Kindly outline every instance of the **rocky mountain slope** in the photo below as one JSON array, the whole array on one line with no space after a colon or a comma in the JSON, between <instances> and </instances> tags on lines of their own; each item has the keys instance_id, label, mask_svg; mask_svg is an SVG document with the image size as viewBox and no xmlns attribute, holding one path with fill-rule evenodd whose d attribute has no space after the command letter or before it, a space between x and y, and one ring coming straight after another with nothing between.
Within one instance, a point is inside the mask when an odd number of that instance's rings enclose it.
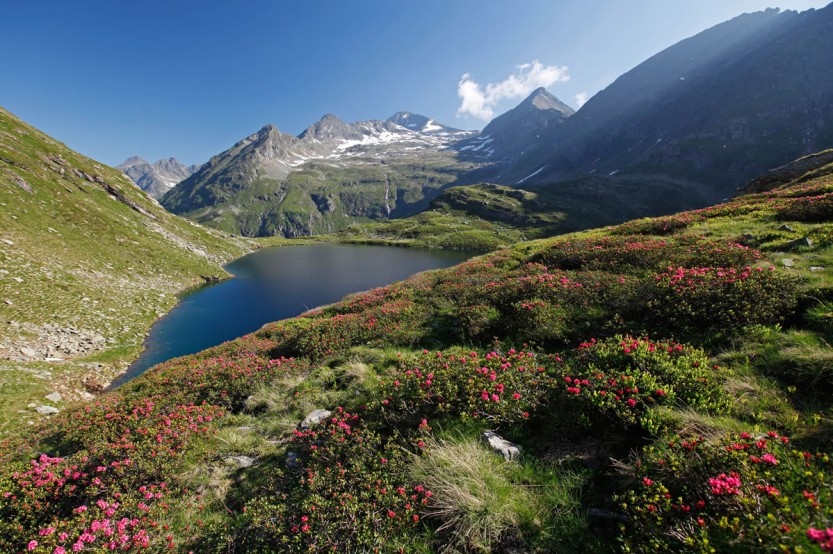
<instances>
[{"instance_id":1,"label":"rocky mountain slope","mask_svg":"<svg viewBox=\"0 0 833 554\"><path fill-rule=\"evenodd\" d=\"M64 402L84 396L107 381L141 351L143 338L151 323L176 303L176 293L202 281L200 275L224 275L221 265L250 249L249 245L170 214L147 197L123 173L86 158L0 109L0 423L0 434L35 414L26 404L46 405L44 395L57 391Z\"/></svg>"},{"instance_id":2,"label":"rocky mountain slope","mask_svg":"<svg viewBox=\"0 0 833 554\"><path fill-rule=\"evenodd\" d=\"M157 366L119 389L53 417L51 421L0 445L0 551L54 552L105 549L193 552L625 552L824 552L833 547L833 335L833 164L810 177L705 209L515 245L448 269L428 272L265 327L240 339ZM490 193L524 203L535 199L501 188Z\"/></svg>"},{"instance_id":3,"label":"rocky mountain slope","mask_svg":"<svg viewBox=\"0 0 833 554\"><path fill-rule=\"evenodd\" d=\"M672 183L689 196L699 196L700 205L732 196L737 188L773 165L780 165L807 154L833 146L833 75L828 69L833 61L833 4L823 9L801 12L770 10L740 16L669 47L618 78L562 124L544 131L538 144L516 160L493 169L493 180L508 185L525 179L524 185L581 180L590 177L613 181L625 177L636 177L644 181L643 195L655 194L654 185Z\"/></svg>"},{"instance_id":4,"label":"rocky mountain slope","mask_svg":"<svg viewBox=\"0 0 833 554\"><path fill-rule=\"evenodd\" d=\"M199 165L186 166L174 158L164 159L151 163L139 157L131 157L116 168L121 170L140 188L155 198L159 198L180 182L199 170Z\"/></svg>"},{"instance_id":5,"label":"rocky mountain slope","mask_svg":"<svg viewBox=\"0 0 833 554\"><path fill-rule=\"evenodd\" d=\"M159 200L169 211L225 230L249 236L283 235L288 237L336 231L352 222L408 215L424 208L433 196L477 164L458 160L448 146L473 133L450 128L421 115L400 112L389 119L347 123L329 114L297 136L285 134L270 124L210 160L198 171Z\"/></svg>"}]
</instances>

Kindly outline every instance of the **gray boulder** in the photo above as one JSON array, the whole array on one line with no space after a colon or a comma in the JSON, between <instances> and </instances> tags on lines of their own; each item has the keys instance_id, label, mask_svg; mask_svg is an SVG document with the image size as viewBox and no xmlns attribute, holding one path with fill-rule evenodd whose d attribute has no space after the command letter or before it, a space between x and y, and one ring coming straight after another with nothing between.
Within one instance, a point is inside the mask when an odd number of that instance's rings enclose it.
<instances>
[{"instance_id":1,"label":"gray boulder","mask_svg":"<svg viewBox=\"0 0 833 554\"><path fill-rule=\"evenodd\" d=\"M483 440L497 453L501 455L506 461L517 459L521 453L521 447L518 445L504 439L491 430L485 430L482 436Z\"/></svg>"},{"instance_id":2,"label":"gray boulder","mask_svg":"<svg viewBox=\"0 0 833 554\"><path fill-rule=\"evenodd\" d=\"M299 427L302 429L309 429L315 425L328 418L332 415L331 411L324 409L316 409L307 415L301 423Z\"/></svg>"}]
</instances>

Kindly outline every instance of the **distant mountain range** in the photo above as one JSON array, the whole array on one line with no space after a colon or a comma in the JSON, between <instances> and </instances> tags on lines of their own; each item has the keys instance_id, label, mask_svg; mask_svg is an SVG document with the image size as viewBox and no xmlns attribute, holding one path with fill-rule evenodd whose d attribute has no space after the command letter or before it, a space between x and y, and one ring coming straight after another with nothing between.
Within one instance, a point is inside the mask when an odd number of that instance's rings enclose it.
<instances>
[{"instance_id":1,"label":"distant mountain range","mask_svg":"<svg viewBox=\"0 0 833 554\"><path fill-rule=\"evenodd\" d=\"M833 5L804 12L769 10L736 17L666 49L626 73L576 112L541 87L516 107L491 121L482 132L456 130L424 115L400 112L387 119L347 123L329 114L297 136L286 135L270 124L215 157L159 200L167 209L204 223L246 235L300 235L336 231L352 223L400 217L416 213L448 187L483 182L526 188L549 187L548 197L564 200L558 208L571 220L613 224L634 216L634 206L649 216L703 206L734 195L739 186L769 168L833 145ZM605 221L582 215L595 207Z\"/></svg>"},{"instance_id":2,"label":"distant mountain range","mask_svg":"<svg viewBox=\"0 0 833 554\"><path fill-rule=\"evenodd\" d=\"M186 166L174 158L163 159L153 163L148 162L140 157L132 157L116 167L121 170L140 188L155 198L159 198L180 182L191 175L199 169L199 165Z\"/></svg>"},{"instance_id":3,"label":"distant mountain range","mask_svg":"<svg viewBox=\"0 0 833 554\"><path fill-rule=\"evenodd\" d=\"M451 128L419 114L400 112L385 120L373 120L347 123L329 113L297 136L282 133L273 125L267 125L222 153L213 157L195 173L161 198L161 204L171 211L220 228L249 236L268 235L295 236L335 231L353 222L375 220L411 214L426 206L429 200L478 164L458 159L451 145L478 133Z\"/></svg>"}]
</instances>

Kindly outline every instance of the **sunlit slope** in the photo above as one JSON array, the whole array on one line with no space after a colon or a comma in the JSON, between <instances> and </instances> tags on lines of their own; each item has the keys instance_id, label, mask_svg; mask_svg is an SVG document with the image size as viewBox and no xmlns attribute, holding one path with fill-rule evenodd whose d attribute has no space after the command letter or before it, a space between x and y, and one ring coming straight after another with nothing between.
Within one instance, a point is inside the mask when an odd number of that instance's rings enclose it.
<instances>
[{"instance_id":1,"label":"sunlit slope","mask_svg":"<svg viewBox=\"0 0 833 554\"><path fill-rule=\"evenodd\" d=\"M48 403L40 393L59 392L67 399L83 396L85 376L101 383L139 351L144 334L153 320L166 312L176 301L174 294L201 281L200 275L223 275L222 264L248 251L245 243L171 215L129 181L121 172L86 158L0 109L0 368L0 400L4 423L14 423L5 417L8 409L25 409L27 402Z\"/></svg>"}]
</instances>

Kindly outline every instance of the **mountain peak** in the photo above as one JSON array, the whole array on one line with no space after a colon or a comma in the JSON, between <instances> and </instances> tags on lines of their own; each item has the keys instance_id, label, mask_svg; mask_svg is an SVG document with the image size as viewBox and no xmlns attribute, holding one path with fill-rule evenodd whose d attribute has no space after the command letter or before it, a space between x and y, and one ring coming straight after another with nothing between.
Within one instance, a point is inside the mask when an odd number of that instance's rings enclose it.
<instances>
[{"instance_id":1,"label":"mountain peak","mask_svg":"<svg viewBox=\"0 0 833 554\"><path fill-rule=\"evenodd\" d=\"M300 134L297 138L311 140L324 141L332 139L349 139L356 138L357 133L353 126L346 123L338 117L331 113L326 113L319 121L309 127Z\"/></svg>"},{"instance_id":2,"label":"mountain peak","mask_svg":"<svg viewBox=\"0 0 833 554\"><path fill-rule=\"evenodd\" d=\"M436 132L444 132L451 133L460 132L460 130L442 124L429 117L423 115L405 111L401 111L394 114L386 120L386 122L395 124L415 132L429 133Z\"/></svg>"},{"instance_id":3,"label":"mountain peak","mask_svg":"<svg viewBox=\"0 0 833 554\"><path fill-rule=\"evenodd\" d=\"M273 124L270 123L263 126L256 134L259 136L266 136L276 132L280 132L278 128Z\"/></svg>"},{"instance_id":4,"label":"mountain peak","mask_svg":"<svg viewBox=\"0 0 833 554\"><path fill-rule=\"evenodd\" d=\"M566 115L572 115L575 110L565 104L552 94L544 87L539 87L532 92L520 105L532 108L538 110L555 110L563 113Z\"/></svg>"},{"instance_id":5,"label":"mountain peak","mask_svg":"<svg viewBox=\"0 0 833 554\"><path fill-rule=\"evenodd\" d=\"M122 163L117 166L118 169L125 169L137 165L150 165L148 161L138 156L132 156L127 159Z\"/></svg>"}]
</instances>

